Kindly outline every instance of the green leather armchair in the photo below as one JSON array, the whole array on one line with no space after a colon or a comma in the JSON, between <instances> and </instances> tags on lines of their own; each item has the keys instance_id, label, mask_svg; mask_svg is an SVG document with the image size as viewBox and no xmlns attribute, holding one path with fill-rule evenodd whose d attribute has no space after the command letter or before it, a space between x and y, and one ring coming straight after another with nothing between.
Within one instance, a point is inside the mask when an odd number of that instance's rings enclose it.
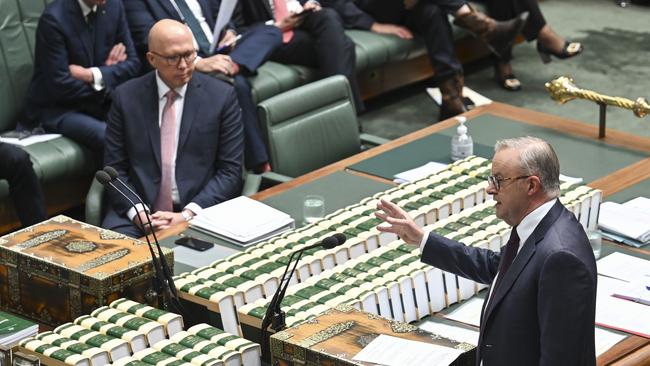
<instances>
[{"instance_id":1,"label":"green leather armchair","mask_svg":"<svg viewBox=\"0 0 650 366\"><path fill-rule=\"evenodd\" d=\"M344 76L338 75L307 84L267 99L258 105L258 115L262 130L269 149L270 163L273 169L273 174L265 173L264 177L277 182L286 181L360 152L362 140L348 81ZM375 137L367 139L365 134L363 141L371 140L375 144L386 141Z\"/></svg>"}]
</instances>

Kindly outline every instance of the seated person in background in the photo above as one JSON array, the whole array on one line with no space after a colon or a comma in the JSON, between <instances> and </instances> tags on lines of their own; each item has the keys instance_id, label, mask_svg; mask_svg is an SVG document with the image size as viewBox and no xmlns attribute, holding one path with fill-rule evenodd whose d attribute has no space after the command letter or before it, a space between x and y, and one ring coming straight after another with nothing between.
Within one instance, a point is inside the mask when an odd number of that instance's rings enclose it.
<instances>
[{"instance_id":1,"label":"seated person in background","mask_svg":"<svg viewBox=\"0 0 650 366\"><path fill-rule=\"evenodd\" d=\"M282 31L283 43L269 58L273 61L285 64L296 64L316 68L320 78L341 74L348 77L358 114L365 109L358 88L355 69L356 65L355 45L350 38L346 36L339 16L331 9L322 9L319 3L314 0L251 0L240 0L233 20L236 26L241 30L261 24L273 24Z\"/></svg>"},{"instance_id":2,"label":"seated person in background","mask_svg":"<svg viewBox=\"0 0 650 366\"><path fill-rule=\"evenodd\" d=\"M125 3L127 18L138 51L144 64L145 54L148 48L148 34L152 26L158 21L164 19L173 19L187 24L193 34L195 47L199 50L195 68L199 71L220 77L233 78L235 88L242 111L242 120L244 124L245 158L246 167L257 172L269 170L267 150L259 129L255 105L252 98L251 89L245 76L255 74L259 66L263 64L281 43L281 32L277 27L262 24L243 33L241 38L234 43L237 35L233 27L228 27L216 48L225 47L229 54L211 54L209 49L212 38L212 33L220 6L220 0L130 0Z\"/></svg>"},{"instance_id":3,"label":"seated person in background","mask_svg":"<svg viewBox=\"0 0 650 366\"><path fill-rule=\"evenodd\" d=\"M512 226L509 240L499 253L486 249L466 245L420 228L406 212L391 202L382 200L378 205L376 216L390 224L377 227L380 231L395 233L408 244L419 246L423 262L482 284L491 284L482 311L476 363L486 366L514 366L557 365L596 366L594 331L597 276L595 258L585 231L572 212L568 211L560 201L559 161L552 147L545 141L531 136L497 141L487 193L494 197L496 216Z\"/></svg>"},{"instance_id":4,"label":"seated person in background","mask_svg":"<svg viewBox=\"0 0 650 366\"><path fill-rule=\"evenodd\" d=\"M439 119L443 120L467 111L463 99L462 90L464 82L462 65L455 56L452 32L448 19L448 13L455 17L454 23L467 29L486 42L491 51L498 54L510 48L515 38L525 23L525 15L506 22L498 22L473 9L463 0L323 0L323 5L334 9L341 15L346 29L359 29L370 30L377 33L390 34L406 39L413 38L412 31L423 36L435 74L434 78L440 89L442 96L442 102Z\"/></svg>"},{"instance_id":5,"label":"seated person in background","mask_svg":"<svg viewBox=\"0 0 650 366\"><path fill-rule=\"evenodd\" d=\"M109 190L110 206L101 226L134 237L141 237L137 215L146 223L144 210L152 211L152 228L147 226L146 230L159 230L190 219L203 208L211 206L237 196L241 190L242 174L243 135L240 110L235 91L229 84L200 73L193 73L196 55L191 32L185 25L173 20L161 20L152 27L149 37L147 59L155 70L126 83L115 91L107 125L105 155L105 163L115 168L124 182L140 195L148 207L133 208L114 190Z\"/></svg>"},{"instance_id":6,"label":"seated person in background","mask_svg":"<svg viewBox=\"0 0 650 366\"><path fill-rule=\"evenodd\" d=\"M9 186L9 193L14 205L17 214L23 226L26 227L40 222L46 219L46 212L42 190L38 179L33 169L29 154L19 147L0 142L0 179L7 179Z\"/></svg>"},{"instance_id":7,"label":"seated person in background","mask_svg":"<svg viewBox=\"0 0 650 366\"><path fill-rule=\"evenodd\" d=\"M102 151L106 126L104 120L110 101L110 94L113 88L138 74L140 65L127 25L121 0L57 0L47 6L39 20L36 37L34 72L27 96L25 111L27 121L21 127L28 128L41 124L47 132L60 133L96 151Z\"/></svg>"},{"instance_id":8,"label":"seated person in background","mask_svg":"<svg viewBox=\"0 0 650 366\"><path fill-rule=\"evenodd\" d=\"M553 30L546 22L540 8L537 0L484 0L487 6L488 13L496 19L502 20L514 17L524 12L529 12L530 16L522 32L527 41L531 41L537 39L537 49L544 63L551 62L551 55L561 59L566 59L577 55L581 53L583 49L580 43L567 41L556 33ZM521 84L514 74L510 62L512 58L512 49L508 49L499 56L495 66L495 78L499 85L508 90L515 91L521 89Z\"/></svg>"}]
</instances>

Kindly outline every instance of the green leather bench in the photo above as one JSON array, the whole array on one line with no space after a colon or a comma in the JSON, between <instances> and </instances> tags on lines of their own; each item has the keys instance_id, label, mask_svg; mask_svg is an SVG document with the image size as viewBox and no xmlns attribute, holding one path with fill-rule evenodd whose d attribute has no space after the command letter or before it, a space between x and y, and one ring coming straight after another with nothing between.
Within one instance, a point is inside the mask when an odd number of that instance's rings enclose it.
<instances>
[{"instance_id":1,"label":"green leather bench","mask_svg":"<svg viewBox=\"0 0 650 366\"><path fill-rule=\"evenodd\" d=\"M14 129L20 114L32 74L34 39L39 16L49 1L41 0L0 0L0 132ZM36 173L42 183L49 215L80 205L86 194L94 171L98 165L98 159L87 150L69 139L61 137L51 141L39 143L25 147L31 158ZM9 197L7 181L0 179L0 233L8 231L20 226Z\"/></svg>"}]
</instances>

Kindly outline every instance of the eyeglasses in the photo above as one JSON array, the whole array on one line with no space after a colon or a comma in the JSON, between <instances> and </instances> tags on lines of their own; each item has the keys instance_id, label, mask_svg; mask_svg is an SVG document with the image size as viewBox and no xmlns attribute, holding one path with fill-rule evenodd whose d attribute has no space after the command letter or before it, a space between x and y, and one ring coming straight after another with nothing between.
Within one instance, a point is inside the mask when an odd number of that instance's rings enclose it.
<instances>
[{"instance_id":1,"label":"eyeglasses","mask_svg":"<svg viewBox=\"0 0 650 366\"><path fill-rule=\"evenodd\" d=\"M510 180L515 180L524 179L532 176L530 175L520 176L516 177L502 178L491 175L487 177L488 183L494 187L496 191L499 191L502 182Z\"/></svg>"},{"instance_id":2,"label":"eyeglasses","mask_svg":"<svg viewBox=\"0 0 650 366\"><path fill-rule=\"evenodd\" d=\"M192 63L197 57L196 50L185 54L180 55L166 56L153 51L148 51L153 54L165 60L168 66L179 66L181 58L188 64Z\"/></svg>"}]
</instances>

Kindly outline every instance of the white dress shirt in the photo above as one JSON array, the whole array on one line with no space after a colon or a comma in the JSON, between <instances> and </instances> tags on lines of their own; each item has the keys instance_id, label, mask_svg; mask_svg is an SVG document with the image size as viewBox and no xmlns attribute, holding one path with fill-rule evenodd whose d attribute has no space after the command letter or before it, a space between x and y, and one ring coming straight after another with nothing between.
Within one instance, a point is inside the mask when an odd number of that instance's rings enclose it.
<instances>
[{"instance_id":1,"label":"white dress shirt","mask_svg":"<svg viewBox=\"0 0 650 366\"><path fill-rule=\"evenodd\" d=\"M174 104L176 127L176 151L174 152L172 170L172 200L174 204L178 204L180 201L180 197L176 181L175 170L175 165L176 155L178 148L178 143L180 132L184 106L185 96L187 89L187 83L181 87L174 89L178 96L175 100ZM156 79L159 101L158 110L158 119L159 127L161 127L163 110L167 100L166 94L170 89L160 77L156 70ZM195 214L199 213L202 209L199 205L193 202L191 202L183 208L188 209ZM137 213L132 207L127 214L131 222ZM144 207L138 203L137 208L137 212L143 211Z\"/></svg>"},{"instance_id":2,"label":"white dress shirt","mask_svg":"<svg viewBox=\"0 0 650 366\"><path fill-rule=\"evenodd\" d=\"M99 68L97 67L91 67L90 70L93 75L92 87L97 91L104 89L104 85L103 76ZM88 14L92 11L97 12L97 6L90 7L82 0L77 0L81 8L84 19L87 23L87 18ZM91 42L95 42L94 38ZM97 62L100 60L94 60Z\"/></svg>"}]
</instances>

